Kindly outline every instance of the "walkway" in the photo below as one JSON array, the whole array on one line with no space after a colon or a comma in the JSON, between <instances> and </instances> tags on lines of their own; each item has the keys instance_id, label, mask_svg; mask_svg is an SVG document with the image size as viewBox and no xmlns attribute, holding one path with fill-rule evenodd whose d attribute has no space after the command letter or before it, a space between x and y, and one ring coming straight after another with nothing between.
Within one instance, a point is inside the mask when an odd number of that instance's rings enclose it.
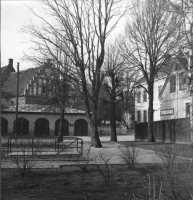
<instances>
[{"instance_id":1,"label":"walkway","mask_svg":"<svg viewBox=\"0 0 193 200\"><path fill-rule=\"evenodd\" d=\"M91 160L91 164L95 162L95 160L100 163L104 163L101 160L99 155L103 155L107 159L111 157L110 162L112 164L124 164L123 160L120 155L121 155L121 152L119 148L123 148L126 146L124 145L113 142L109 142L110 138L110 136L101 136L100 138L103 148L95 148L91 147L90 156ZM58 168L62 165L73 165L77 163L73 161L55 160L57 159L51 160L52 159L46 160L41 159L43 160L38 160L34 168ZM142 149L137 148L138 156L137 162L140 163L154 163L159 162L154 153L150 151ZM2 168L16 168L16 164L11 160L2 160L1 164ZM134 136L132 135L119 135L118 137L118 141L134 141ZM89 147L90 143L90 137L80 137L83 139L84 143L84 151L83 156L85 156L87 152L87 148Z\"/></svg>"}]
</instances>

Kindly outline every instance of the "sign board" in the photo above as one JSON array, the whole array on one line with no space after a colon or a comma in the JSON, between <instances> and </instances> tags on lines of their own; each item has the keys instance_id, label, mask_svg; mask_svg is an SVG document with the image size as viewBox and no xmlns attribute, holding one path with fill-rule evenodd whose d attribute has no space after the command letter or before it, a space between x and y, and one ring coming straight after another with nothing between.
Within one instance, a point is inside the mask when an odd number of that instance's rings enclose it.
<instances>
[{"instance_id":1,"label":"sign board","mask_svg":"<svg viewBox=\"0 0 193 200\"><path fill-rule=\"evenodd\" d=\"M174 113L174 109L172 107L171 109L161 110L160 113L161 116L168 115L173 115Z\"/></svg>"}]
</instances>

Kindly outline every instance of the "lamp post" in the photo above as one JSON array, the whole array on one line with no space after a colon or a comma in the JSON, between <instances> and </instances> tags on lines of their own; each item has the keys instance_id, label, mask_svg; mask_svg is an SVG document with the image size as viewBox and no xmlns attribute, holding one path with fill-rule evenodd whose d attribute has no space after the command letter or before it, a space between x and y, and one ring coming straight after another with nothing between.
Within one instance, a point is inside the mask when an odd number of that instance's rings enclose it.
<instances>
[{"instance_id":1,"label":"lamp post","mask_svg":"<svg viewBox=\"0 0 193 200\"><path fill-rule=\"evenodd\" d=\"M19 93L18 95L19 91L19 62L17 62L17 90L16 105L16 113L15 128L15 134L17 138L17 131L18 125L17 127L18 123L17 125L18 117L18 97Z\"/></svg>"}]
</instances>

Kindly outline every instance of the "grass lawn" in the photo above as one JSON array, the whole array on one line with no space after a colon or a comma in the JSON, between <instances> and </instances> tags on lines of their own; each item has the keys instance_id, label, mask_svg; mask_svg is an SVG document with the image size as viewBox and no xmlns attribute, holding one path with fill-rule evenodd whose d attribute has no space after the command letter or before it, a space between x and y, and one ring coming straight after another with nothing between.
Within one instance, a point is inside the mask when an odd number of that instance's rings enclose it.
<instances>
[{"instance_id":1,"label":"grass lawn","mask_svg":"<svg viewBox=\"0 0 193 200\"><path fill-rule=\"evenodd\" d=\"M179 155L181 154L182 157L191 158L193 158L193 147L189 144L183 144L167 143L169 144L165 143L161 143L157 142L153 143L143 142L119 142L120 144L129 145L133 144L137 146L139 148L140 148L153 151L160 151L161 148L169 145L174 147L174 148Z\"/></svg>"},{"instance_id":2,"label":"grass lawn","mask_svg":"<svg viewBox=\"0 0 193 200\"><path fill-rule=\"evenodd\" d=\"M81 171L77 166L65 166L59 169L32 169L26 180L21 179L16 169L2 169L2 199L7 200L44 200L42 199L51 200L92 200L130 200L134 199L134 196L139 199L147 199L149 181L148 183L148 176L155 181L154 177L159 177L161 168L157 165L147 165L138 165L133 170L129 170L126 165L110 165L111 175L107 188L104 183L104 179L100 175L95 166L90 166L89 171L85 172ZM179 192L189 194L190 190L193 192L191 184L189 184L187 193L184 189ZM191 168L190 175L186 181L190 182L193 181L193 171ZM176 177L179 179L176 183L178 184L184 171ZM159 188L160 181L157 178L156 186Z\"/></svg>"}]
</instances>

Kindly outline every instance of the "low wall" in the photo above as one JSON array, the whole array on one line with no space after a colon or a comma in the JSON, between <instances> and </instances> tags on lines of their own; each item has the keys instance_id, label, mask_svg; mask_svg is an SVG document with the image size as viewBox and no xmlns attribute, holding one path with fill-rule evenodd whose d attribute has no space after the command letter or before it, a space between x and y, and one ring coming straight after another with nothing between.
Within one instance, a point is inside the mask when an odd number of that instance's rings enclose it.
<instances>
[{"instance_id":1,"label":"low wall","mask_svg":"<svg viewBox=\"0 0 193 200\"><path fill-rule=\"evenodd\" d=\"M191 143L190 124L190 119L188 118L183 118L179 119L175 119L169 120L157 121L153 122L153 129L154 137L156 141L170 142L183 143ZM146 122L142 123L137 123L135 126L135 139L138 140L147 140L148 138L148 123Z\"/></svg>"},{"instance_id":2,"label":"low wall","mask_svg":"<svg viewBox=\"0 0 193 200\"><path fill-rule=\"evenodd\" d=\"M110 135L111 131L111 129L110 125L100 125L102 126L98 127L99 133L99 135ZM118 125L117 124L116 129L117 135L124 135L128 134L128 131L126 126Z\"/></svg>"}]
</instances>

